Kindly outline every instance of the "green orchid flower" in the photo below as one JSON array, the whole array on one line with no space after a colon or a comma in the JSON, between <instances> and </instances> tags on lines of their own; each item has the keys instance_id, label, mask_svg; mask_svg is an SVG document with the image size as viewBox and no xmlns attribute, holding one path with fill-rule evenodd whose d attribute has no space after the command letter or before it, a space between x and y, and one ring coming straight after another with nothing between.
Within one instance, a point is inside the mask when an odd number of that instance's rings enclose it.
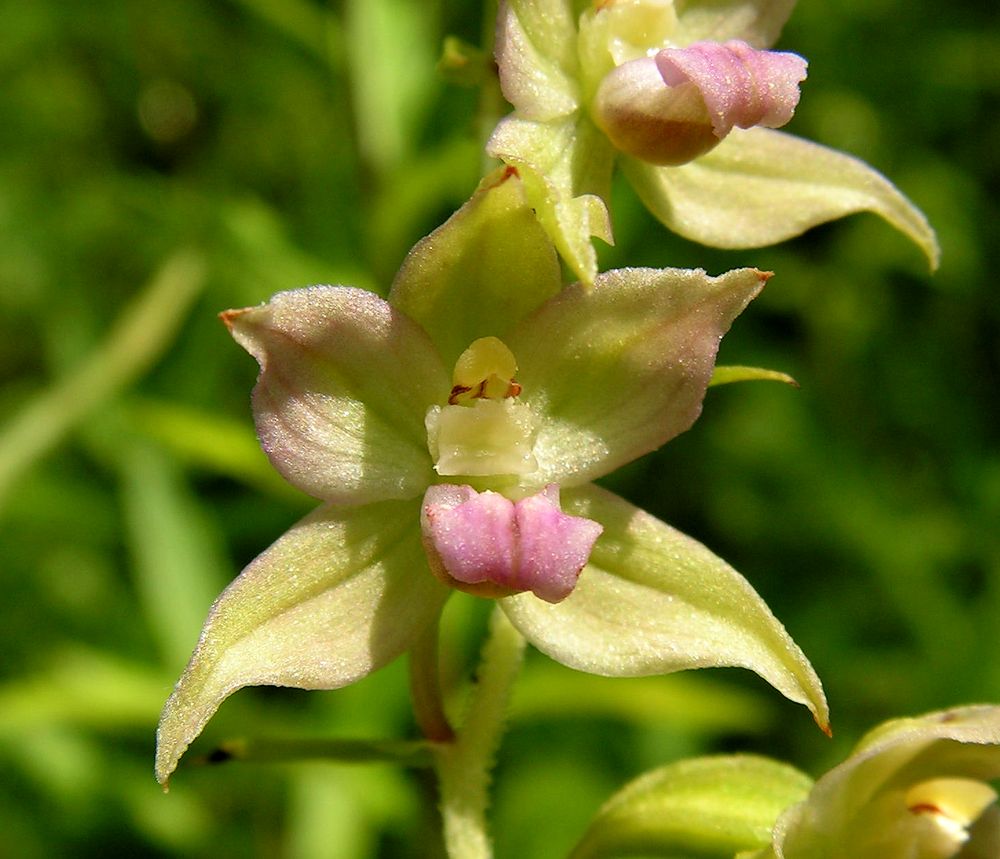
<instances>
[{"instance_id":1,"label":"green orchid flower","mask_svg":"<svg viewBox=\"0 0 1000 859\"><path fill-rule=\"evenodd\" d=\"M233 335L261 364L252 403L259 437L273 464L292 484L324 501L247 567L214 604L191 660L165 707L158 733L156 775L163 783L224 698L247 684L331 690L352 683L416 646L456 589L496 600L513 625L535 646L566 666L606 676L637 676L705 666L742 666L755 671L792 700L806 704L822 727L829 717L821 685L807 660L747 581L705 547L590 482L688 429L700 411L721 336L769 277L749 268L710 278L703 271L630 269L602 273L597 290L561 285L558 255L534 216L516 172L508 168L488 178L464 208L410 251L386 300L364 290L322 285L279 294L267 304L222 314Z\"/></svg>"},{"instance_id":2,"label":"green orchid flower","mask_svg":"<svg viewBox=\"0 0 1000 859\"><path fill-rule=\"evenodd\" d=\"M502 89L515 112L500 122L487 145L490 154L518 168L541 221L571 269L586 283L592 282L598 268L590 237L613 241L607 207L613 166L618 162L645 205L666 227L692 240L721 248L751 248L777 243L824 222L864 210L875 212L912 239L936 268L939 253L936 237L922 214L886 178L856 158L772 129L788 122L798 101L798 84L805 76L805 61L795 55L770 51L794 6L794 0L601 0L585 4L571 0L501 0L495 51Z\"/></svg>"},{"instance_id":3,"label":"green orchid flower","mask_svg":"<svg viewBox=\"0 0 1000 859\"><path fill-rule=\"evenodd\" d=\"M996 791L988 782L1000 777L1000 707L979 704L889 722L868 733L848 759L815 782L790 766L769 759L745 755L706 757L672 763L642 775L619 791L602 807L571 855L572 859L601 859L627 855L668 856L672 859L726 859L737 853L737 859L996 859L1000 854L1000 813Z\"/></svg>"},{"instance_id":4,"label":"green orchid flower","mask_svg":"<svg viewBox=\"0 0 1000 859\"><path fill-rule=\"evenodd\" d=\"M886 723L868 734L846 761L820 778L805 801L789 809L776 823L773 846L744 859L954 859L994 859L1000 855L1000 810L995 789L987 782L1000 778L1000 707L979 704Z\"/></svg>"}]
</instances>

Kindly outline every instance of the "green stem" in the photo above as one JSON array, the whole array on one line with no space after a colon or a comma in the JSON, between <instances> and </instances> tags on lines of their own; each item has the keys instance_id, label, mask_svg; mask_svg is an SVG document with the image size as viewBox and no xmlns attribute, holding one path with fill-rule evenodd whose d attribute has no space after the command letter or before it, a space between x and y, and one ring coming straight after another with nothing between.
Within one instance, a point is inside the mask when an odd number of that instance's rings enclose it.
<instances>
[{"instance_id":1,"label":"green stem","mask_svg":"<svg viewBox=\"0 0 1000 859\"><path fill-rule=\"evenodd\" d=\"M494 46L498 7L497 0L487 0L484 5L481 39L482 49L489 59L488 70L484 75L480 89L477 110L477 134L481 144L481 175L485 176L497 167L497 162L485 153L485 145L499 120L509 109L500 88L498 75L494 71L492 60Z\"/></svg>"},{"instance_id":2,"label":"green stem","mask_svg":"<svg viewBox=\"0 0 1000 859\"><path fill-rule=\"evenodd\" d=\"M499 608L494 608L488 638L484 647L477 676L478 682L472 693L465 720L454 743L437 748L437 757L445 845L451 859L490 859L492 849L486 826L490 774L502 732L511 689L522 663L525 641Z\"/></svg>"},{"instance_id":3,"label":"green stem","mask_svg":"<svg viewBox=\"0 0 1000 859\"><path fill-rule=\"evenodd\" d=\"M421 741L323 739L292 739L259 737L229 740L196 762L202 764L219 764L231 761L258 762L287 762L296 760L323 759L347 763L385 762L412 767L429 767L434 763L430 744Z\"/></svg>"},{"instance_id":4,"label":"green stem","mask_svg":"<svg viewBox=\"0 0 1000 859\"><path fill-rule=\"evenodd\" d=\"M426 739L436 742L449 742L454 739L454 733L444 709L441 691L438 652L438 630L439 624L437 619L418 639L409 654L410 688L415 718L422 733Z\"/></svg>"}]
</instances>

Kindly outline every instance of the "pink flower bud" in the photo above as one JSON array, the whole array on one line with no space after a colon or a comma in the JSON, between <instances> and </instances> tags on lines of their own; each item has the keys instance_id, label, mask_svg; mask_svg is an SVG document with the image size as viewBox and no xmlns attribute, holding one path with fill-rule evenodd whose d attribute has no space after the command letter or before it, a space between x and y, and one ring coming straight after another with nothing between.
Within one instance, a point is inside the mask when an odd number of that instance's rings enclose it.
<instances>
[{"instance_id":1,"label":"pink flower bud","mask_svg":"<svg viewBox=\"0 0 1000 859\"><path fill-rule=\"evenodd\" d=\"M553 483L536 494L514 503L496 491L479 493L468 486L443 484L430 487L425 495L421 519L424 542L431 568L437 577L451 586L480 596L501 597L528 590L548 602L560 602L572 591L597 538L604 529L597 522L563 513L559 505L559 487Z\"/></svg>"}]
</instances>

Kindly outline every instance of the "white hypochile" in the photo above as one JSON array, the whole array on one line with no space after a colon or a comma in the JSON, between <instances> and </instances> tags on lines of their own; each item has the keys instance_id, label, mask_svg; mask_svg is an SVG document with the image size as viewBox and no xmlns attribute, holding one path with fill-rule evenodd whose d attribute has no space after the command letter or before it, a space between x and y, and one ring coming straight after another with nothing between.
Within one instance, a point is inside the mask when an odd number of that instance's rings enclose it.
<instances>
[{"instance_id":1,"label":"white hypochile","mask_svg":"<svg viewBox=\"0 0 1000 859\"><path fill-rule=\"evenodd\" d=\"M437 473L443 476L492 476L529 474L538 468L533 451L536 429L535 417L528 405L517 400L521 387L514 379L517 367L514 356L502 341L495 337L485 337L474 341L457 360L453 375L453 387L446 406L431 406L425 419L429 448Z\"/></svg>"}]
</instances>

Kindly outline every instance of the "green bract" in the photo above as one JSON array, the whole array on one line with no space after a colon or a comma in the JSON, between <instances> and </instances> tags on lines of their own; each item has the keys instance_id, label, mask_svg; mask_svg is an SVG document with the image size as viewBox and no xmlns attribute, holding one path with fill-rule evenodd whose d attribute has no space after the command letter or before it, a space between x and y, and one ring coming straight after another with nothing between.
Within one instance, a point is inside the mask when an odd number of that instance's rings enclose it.
<instances>
[{"instance_id":1,"label":"green bract","mask_svg":"<svg viewBox=\"0 0 1000 859\"><path fill-rule=\"evenodd\" d=\"M1000 854L1000 809L994 804L998 794L986 783L1000 777L1000 706L979 705L953 709L886 723L865 737L850 758L817 781L806 801L792 807L776 823L773 846L754 854L752 859L992 859Z\"/></svg>"},{"instance_id":2,"label":"green bract","mask_svg":"<svg viewBox=\"0 0 1000 859\"><path fill-rule=\"evenodd\" d=\"M504 94L516 110L497 126L488 146L489 152L520 171L532 206L567 263L585 283L593 282L597 269L591 236L612 241L607 206L613 167L617 158L644 203L667 227L688 238L716 247L749 248L780 242L820 223L860 211L873 211L910 237L936 266L939 252L935 236L922 214L884 177L858 159L769 128L736 128L705 154L678 166L659 166L618 151L599 128L596 98L602 81L616 68L668 48L683 48L702 41L740 40L757 49L773 46L794 5L794 0L607 0L584 4L566 0L502 0L497 39L497 58ZM635 112L646 110L645 95L636 91ZM647 109L657 110L657 96Z\"/></svg>"},{"instance_id":3,"label":"green bract","mask_svg":"<svg viewBox=\"0 0 1000 859\"><path fill-rule=\"evenodd\" d=\"M223 699L240 687L257 684L332 689L354 682L408 650L434 621L453 587L495 597L515 627L532 643L565 665L602 675L633 676L724 664L750 668L827 724L827 707L819 681L803 654L747 582L706 548L589 482L687 430L699 413L721 337L768 277L750 268L711 278L701 271L629 269L599 275L596 288L561 287L556 252L532 213L517 173L508 169L488 178L470 202L410 252L386 300L362 290L326 285L278 294L266 305L222 314L236 339L259 361L261 372L252 398L259 437L272 462L290 482L325 502L250 564L215 603L190 663L166 705L158 733L157 776L163 782ZM486 566L498 560L486 538L517 556L512 566L482 580L464 562L482 557ZM524 583L522 579L554 572L561 585ZM563 534L575 544L563 558ZM466 462L475 464L474 474L458 474ZM450 467L439 466L446 448Z\"/></svg>"}]
</instances>

